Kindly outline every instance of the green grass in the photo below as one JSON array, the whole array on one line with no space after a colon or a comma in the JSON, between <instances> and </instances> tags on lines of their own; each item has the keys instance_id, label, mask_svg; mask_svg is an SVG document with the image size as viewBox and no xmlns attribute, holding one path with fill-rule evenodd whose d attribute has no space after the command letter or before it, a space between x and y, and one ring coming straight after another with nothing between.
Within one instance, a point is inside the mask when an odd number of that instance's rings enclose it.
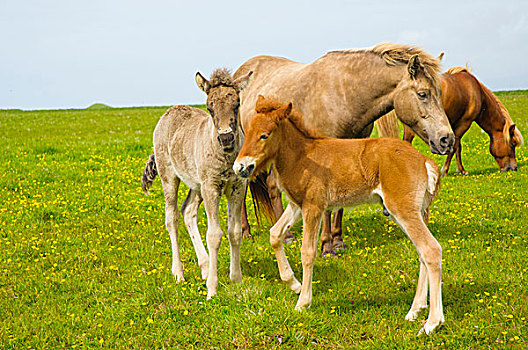
<instances>
[{"instance_id":1,"label":"green grass","mask_svg":"<svg viewBox=\"0 0 528 350\"><path fill-rule=\"evenodd\" d=\"M152 147L152 131L165 108L118 108L52 111L0 111L0 142L2 173L0 180L0 330L1 348L275 348L473 348L524 347L528 339L528 276L528 148L518 148L518 172L500 173L488 149L488 138L475 124L464 138L464 163L470 176L450 176L443 181L441 192L432 207L430 228L443 247L443 295L446 325L432 337L415 337L427 315L414 322L403 321L414 296L419 264L414 247L398 227L382 215L380 206L362 206L346 213L344 222L346 250L338 259L316 259L312 307L301 314L293 310L297 297L280 281L266 226L260 231L250 210L254 241L242 242L243 285L229 284L229 244L224 238L219 257L219 292L217 298L208 302L192 245L180 219L180 244L187 283L176 284L170 270L171 251L168 233L164 227L164 203L161 185L157 179L148 198L141 193L140 176ZM499 94L520 130L528 137L528 91ZM297 277L301 277L299 241L285 248ZM414 144L423 154L431 155L424 143L418 140ZM203 212L198 224L204 233L206 222ZM445 157L432 156L441 165ZM299 224L292 230L300 238ZM180 188L180 204L186 191ZM225 200L220 211L226 217Z\"/></svg>"}]
</instances>

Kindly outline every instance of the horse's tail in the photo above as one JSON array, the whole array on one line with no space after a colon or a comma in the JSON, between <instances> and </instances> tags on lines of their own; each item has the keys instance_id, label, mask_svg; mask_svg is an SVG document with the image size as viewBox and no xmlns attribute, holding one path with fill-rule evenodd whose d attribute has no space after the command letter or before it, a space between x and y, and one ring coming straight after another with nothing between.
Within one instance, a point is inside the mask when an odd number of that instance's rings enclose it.
<instances>
[{"instance_id":1,"label":"horse's tail","mask_svg":"<svg viewBox=\"0 0 528 350\"><path fill-rule=\"evenodd\" d=\"M268 173L264 171L251 181L249 185L255 210L255 215L257 219L257 223L260 227L262 215L270 222L275 222L276 218L273 209L271 198L268 189L267 183Z\"/></svg>"},{"instance_id":2,"label":"horse's tail","mask_svg":"<svg viewBox=\"0 0 528 350\"><path fill-rule=\"evenodd\" d=\"M377 120L375 122L378 132L379 137L386 137L399 138L399 129L397 120L397 116L394 109Z\"/></svg>"},{"instance_id":3,"label":"horse's tail","mask_svg":"<svg viewBox=\"0 0 528 350\"><path fill-rule=\"evenodd\" d=\"M158 174L154 153L152 153L149 158L144 169L142 179L142 187L145 194L148 195L149 193L149 189L151 186L155 178Z\"/></svg>"},{"instance_id":4,"label":"horse's tail","mask_svg":"<svg viewBox=\"0 0 528 350\"><path fill-rule=\"evenodd\" d=\"M431 159L427 159L425 163L426 168L427 172L427 187L423 202L422 211L422 215L425 223L428 224L429 213L429 209L432 202L437 195L440 189L441 177L441 173L437 165Z\"/></svg>"}]
</instances>

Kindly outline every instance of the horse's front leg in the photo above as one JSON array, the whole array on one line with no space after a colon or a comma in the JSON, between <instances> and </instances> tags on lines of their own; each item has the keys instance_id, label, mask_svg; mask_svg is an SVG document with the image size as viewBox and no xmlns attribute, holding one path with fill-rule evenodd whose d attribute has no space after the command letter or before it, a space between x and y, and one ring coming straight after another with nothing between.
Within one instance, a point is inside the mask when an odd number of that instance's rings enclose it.
<instances>
[{"instance_id":1,"label":"horse's front leg","mask_svg":"<svg viewBox=\"0 0 528 350\"><path fill-rule=\"evenodd\" d=\"M247 196L247 185L244 191L244 199L242 203L241 220L242 236L247 239L252 239L251 233L251 229L248 221L247 212L247 208L245 199Z\"/></svg>"},{"instance_id":2,"label":"horse's front leg","mask_svg":"<svg viewBox=\"0 0 528 350\"><path fill-rule=\"evenodd\" d=\"M266 180L266 184L272 205L273 210L274 214L275 220L278 220L282 215L284 211L282 201L282 195L277 183L273 170L273 165ZM295 238L291 232L287 231L284 236L285 243L292 242Z\"/></svg>"},{"instance_id":3,"label":"horse's front leg","mask_svg":"<svg viewBox=\"0 0 528 350\"><path fill-rule=\"evenodd\" d=\"M299 311L309 307L311 305L312 295L312 288L313 266L316 256L318 236L320 226L321 218L323 212L324 211L315 206L303 205L302 209L303 219L303 240L301 250L301 256L303 268L303 281L300 295L297 303L295 309Z\"/></svg>"},{"instance_id":4,"label":"horse's front leg","mask_svg":"<svg viewBox=\"0 0 528 350\"><path fill-rule=\"evenodd\" d=\"M301 285L295 277L287 258L283 249L283 242L285 233L301 218L301 211L299 207L292 202L290 202L284 212L275 224L270 230L270 242L275 253L281 279L296 293L299 293L301 289Z\"/></svg>"},{"instance_id":5,"label":"horse's front leg","mask_svg":"<svg viewBox=\"0 0 528 350\"><path fill-rule=\"evenodd\" d=\"M233 283L242 283L242 277L240 263L240 248L242 235L241 220L241 209L245 200L246 189L247 187L246 183L241 181L237 181L230 186L229 191L226 192L228 207L228 234L230 245L231 258L230 261L230 278Z\"/></svg>"},{"instance_id":6,"label":"horse's front leg","mask_svg":"<svg viewBox=\"0 0 528 350\"><path fill-rule=\"evenodd\" d=\"M204 183L201 190L208 221L208 225L206 237L207 245L209 253L209 267L207 281L207 287L208 291L207 295L207 299L210 299L216 295L218 282L217 271L217 267L218 253L222 238L223 233L219 224L219 204L221 193L221 189L215 184L206 184Z\"/></svg>"}]
</instances>

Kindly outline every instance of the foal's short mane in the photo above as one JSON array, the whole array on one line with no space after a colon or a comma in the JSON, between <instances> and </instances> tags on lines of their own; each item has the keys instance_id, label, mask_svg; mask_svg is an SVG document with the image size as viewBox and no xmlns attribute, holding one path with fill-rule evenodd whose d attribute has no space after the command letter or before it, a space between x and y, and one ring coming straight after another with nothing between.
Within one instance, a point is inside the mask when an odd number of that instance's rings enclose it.
<instances>
[{"instance_id":1,"label":"foal's short mane","mask_svg":"<svg viewBox=\"0 0 528 350\"><path fill-rule=\"evenodd\" d=\"M209 81L210 83L212 88L219 86L235 87L234 81L229 69L227 68L218 68L213 71L213 72L210 77Z\"/></svg>"},{"instance_id":2,"label":"foal's short mane","mask_svg":"<svg viewBox=\"0 0 528 350\"><path fill-rule=\"evenodd\" d=\"M306 127L301 115L294 107L290 114L287 118L295 128L301 132L304 136L313 139L317 139L324 138L324 136L320 134L313 129ZM258 99L255 109L257 113L269 113L284 107L287 105L274 98L266 98L262 100Z\"/></svg>"},{"instance_id":3,"label":"foal's short mane","mask_svg":"<svg viewBox=\"0 0 528 350\"><path fill-rule=\"evenodd\" d=\"M418 47L387 42L383 42L368 49L353 49L334 51L329 52L329 54L341 54L368 53L377 55L384 59L387 64L392 65L403 65L407 64L412 56L418 55L420 62L423 66L427 76L432 79L435 84L438 85L440 77L441 64L439 59L431 55Z\"/></svg>"}]
</instances>

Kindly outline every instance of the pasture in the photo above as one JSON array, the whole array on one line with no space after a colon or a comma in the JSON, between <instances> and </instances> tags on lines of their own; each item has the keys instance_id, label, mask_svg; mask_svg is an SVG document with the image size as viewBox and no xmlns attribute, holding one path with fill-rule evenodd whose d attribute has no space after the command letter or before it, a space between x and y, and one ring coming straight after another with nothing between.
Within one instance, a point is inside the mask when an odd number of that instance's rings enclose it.
<instances>
[{"instance_id":1,"label":"pasture","mask_svg":"<svg viewBox=\"0 0 528 350\"><path fill-rule=\"evenodd\" d=\"M243 285L229 283L229 246L225 230L226 208L224 199L221 212L224 234L218 261L218 297L206 302L206 289L186 227L180 223L179 238L186 282L178 285L170 271L171 253L169 235L164 226L164 202L160 179L155 180L149 197L142 195L141 174L152 148L152 130L167 107L114 109L99 106L83 110L37 111L0 111L2 176L0 182L0 345L4 348L320 348L473 348L524 347L528 341L528 147L517 148L518 172L501 173L488 150L489 139L475 123L463 139L463 157L468 176L452 175L443 179L441 191L431 207L430 229L443 247L442 289L446 324L439 332L429 337L415 337L427 313L412 323L404 320L414 295L419 263L415 248L401 230L382 214L381 206L363 206L344 212L344 240L349 248L337 258L316 258L312 307L303 313L293 312L298 297L280 280L274 254L269 243L268 225L258 229L252 208L249 214L254 240L244 240L241 249ZM498 92L521 132L528 140L528 91ZM297 277L301 277L300 240L284 248ZM441 165L445 157L432 155L424 143L415 139L414 146ZM199 221L200 232L205 233L206 219L202 209ZM184 200L187 189L180 186L179 204ZM300 239L299 224L292 231Z\"/></svg>"}]
</instances>

